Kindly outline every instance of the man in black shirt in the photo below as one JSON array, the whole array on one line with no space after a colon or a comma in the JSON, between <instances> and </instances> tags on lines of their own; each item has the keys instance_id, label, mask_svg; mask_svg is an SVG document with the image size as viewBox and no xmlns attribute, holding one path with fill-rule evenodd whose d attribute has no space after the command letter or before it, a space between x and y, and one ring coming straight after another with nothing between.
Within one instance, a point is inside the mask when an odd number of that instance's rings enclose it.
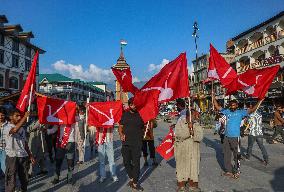
<instances>
[{"instance_id":1,"label":"man in black shirt","mask_svg":"<svg viewBox=\"0 0 284 192\"><path fill-rule=\"evenodd\" d=\"M120 124L119 129L120 138L122 142L122 147L121 151L125 168L128 175L130 179L128 186L136 190L141 191L145 190L141 186L137 184L139 178L140 170L140 161L142 144L143 134L144 123L142 119L137 111L135 106L133 102L133 98L130 98L128 102L129 107L129 111L124 112L122 116Z\"/></svg>"}]
</instances>

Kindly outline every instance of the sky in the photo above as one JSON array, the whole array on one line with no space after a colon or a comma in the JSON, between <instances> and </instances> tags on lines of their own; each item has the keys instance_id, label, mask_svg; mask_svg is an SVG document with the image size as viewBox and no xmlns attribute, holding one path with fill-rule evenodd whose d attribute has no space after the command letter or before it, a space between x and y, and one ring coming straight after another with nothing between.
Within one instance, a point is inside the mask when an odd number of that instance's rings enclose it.
<instances>
[{"instance_id":1,"label":"sky","mask_svg":"<svg viewBox=\"0 0 284 192\"><path fill-rule=\"evenodd\" d=\"M178 56L182 52L187 52L188 66L195 57L195 46L192 34L194 21L197 21L199 27L198 54L208 53L211 42L219 52L224 52L227 40L283 11L284 5L284 0L161 0L54 0L0 0L0 15L5 14L11 24L20 24L25 31L32 31L35 37L32 42L47 52L40 56L40 73L61 73L73 78L78 78L88 81L103 81L108 83L114 81L114 77L110 69L116 62L120 53L120 39L125 39L128 43L124 50L124 54L128 63L131 67L133 78L135 82L148 80L152 76L159 71L161 67Z\"/></svg>"}]
</instances>

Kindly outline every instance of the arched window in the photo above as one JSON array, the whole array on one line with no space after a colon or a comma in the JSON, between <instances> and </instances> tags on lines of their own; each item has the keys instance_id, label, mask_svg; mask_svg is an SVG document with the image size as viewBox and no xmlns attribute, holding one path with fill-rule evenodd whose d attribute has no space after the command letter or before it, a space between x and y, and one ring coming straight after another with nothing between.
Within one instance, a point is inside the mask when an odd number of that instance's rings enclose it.
<instances>
[{"instance_id":1,"label":"arched window","mask_svg":"<svg viewBox=\"0 0 284 192\"><path fill-rule=\"evenodd\" d=\"M15 77L11 77L9 80L9 88L16 89L18 89L18 85L19 83L17 78Z\"/></svg>"},{"instance_id":2,"label":"arched window","mask_svg":"<svg viewBox=\"0 0 284 192\"><path fill-rule=\"evenodd\" d=\"M4 77L1 73L0 76L0 87L4 87Z\"/></svg>"}]
</instances>

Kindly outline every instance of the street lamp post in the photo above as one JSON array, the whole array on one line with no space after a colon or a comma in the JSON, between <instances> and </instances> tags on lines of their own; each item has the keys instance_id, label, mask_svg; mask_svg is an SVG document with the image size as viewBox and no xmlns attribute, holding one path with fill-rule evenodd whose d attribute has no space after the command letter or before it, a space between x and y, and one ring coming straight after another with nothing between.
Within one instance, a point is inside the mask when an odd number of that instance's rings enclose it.
<instances>
[{"instance_id":1,"label":"street lamp post","mask_svg":"<svg viewBox=\"0 0 284 192\"><path fill-rule=\"evenodd\" d=\"M193 29L194 29L192 36L194 37L195 43L196 58L196 66L198 66L198 49L197 42L197 38L199 38L199 37L197 33L198 29L199 30L197 22L195 21L193 25ZM199 94L199 84L197 87L197 91ZM198 79L197 77L196 79Z\"/></svg>"}]
</instances>

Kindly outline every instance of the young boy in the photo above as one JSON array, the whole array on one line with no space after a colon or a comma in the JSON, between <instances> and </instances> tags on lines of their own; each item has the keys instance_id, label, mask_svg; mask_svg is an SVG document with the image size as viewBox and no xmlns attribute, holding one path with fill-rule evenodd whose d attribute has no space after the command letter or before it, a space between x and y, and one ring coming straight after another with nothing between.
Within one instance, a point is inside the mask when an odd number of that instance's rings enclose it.
<instances>
[{"instance_id":1,"label":"young boy","mask_svg":"<svg viewBox=\"0 0 284 192\"><path fill-rule=\"evenodd\" d=\"M75 123L71 125L59 125L61 126L56 125L51 129L47 129L47 134L49 135L55 133L57 130L57 147L55 159L55 169L56 167L54 180L52 182L54 185L58 183L60 175L62 163L66 155L68 171L67 176L67 183L72 184L73 184L73 172L74 168L75 148L75 127L76 123Z\"/></svg>"},{"instance_id":2,"label":"young boy","mask_svg":"<svg viewBox=\"0 0 284 192\"><path fill-rule=\"evenodd\" d=\"M10 121L4 130L4 134L6 145L5 149L6 153L6 161L5 184L5 192L14 192L16 184L16 175L17 173L21 184L21 191L27 191L28 181L29 159L35 165L35 160L32 155L28 147L28 144L26 138L26 132L22 126L26 121L29 114L27 111L22 119L20 113L16 108L10 111L9 117Z\"/></svg>"}]
</instances>

